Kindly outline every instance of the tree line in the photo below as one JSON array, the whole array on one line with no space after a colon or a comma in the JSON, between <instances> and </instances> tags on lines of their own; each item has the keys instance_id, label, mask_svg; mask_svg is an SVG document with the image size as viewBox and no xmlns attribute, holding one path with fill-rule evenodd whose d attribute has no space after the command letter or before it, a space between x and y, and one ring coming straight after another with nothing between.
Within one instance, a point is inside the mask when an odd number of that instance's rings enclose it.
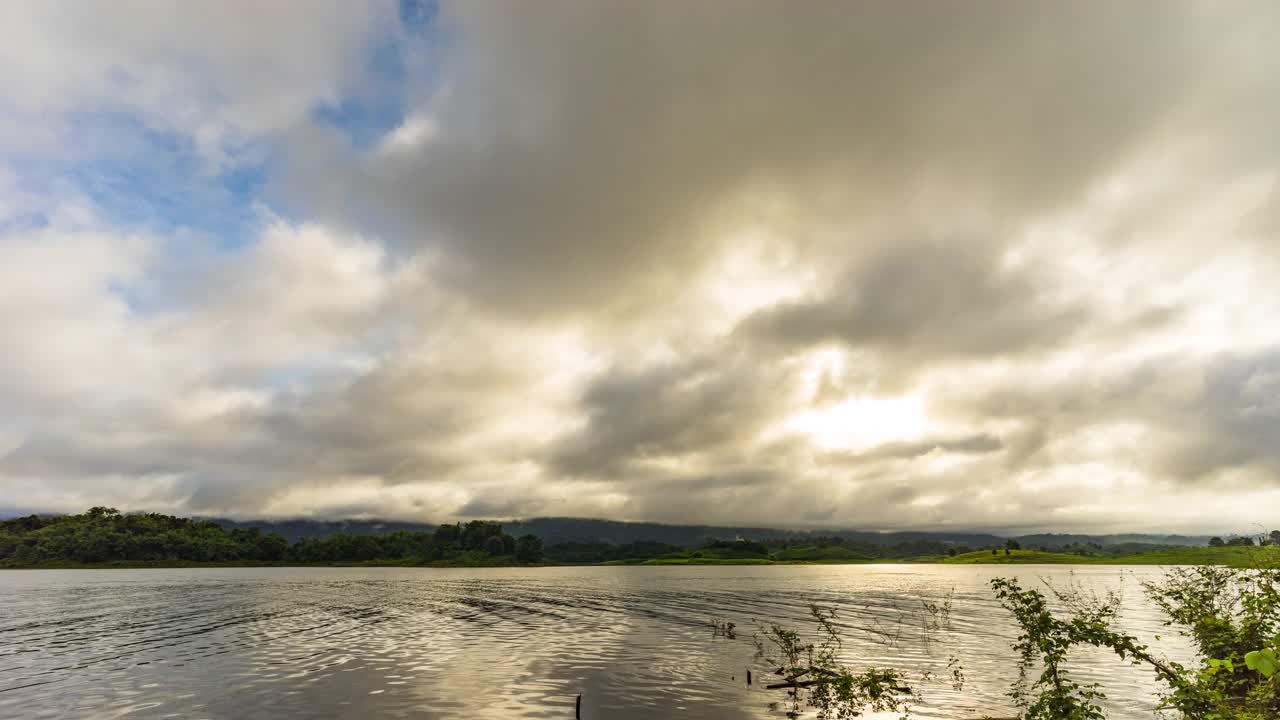
<instances>
[{"instance_id":1,"label":"tree line","mask_svg":"<svg viewBox=\"0 0 1280 720\"><path fill-rule=\"evenodd\" d=\"M1235 546L1255 546L1255 540L1253 536L1244 535L1231 537L1226 540L1217 536L1211 537L1208 543L1212 547ZM1274 530L1269 533L1258 536L1256 544L1260 546L1280 546L1280 530Z\"/></svg>"},{"instance_id":2,"label":"tree line","mask_svg":"<svg viewBox=\"0 0 1280 720\"><path fill-rule=\"evenodd\" d=\"M399 531L379 536L338 534L322 539L303 538L291 544L282 536L252 528L227 529L214 522L153 513L122 514L113 508L95 507L82 514L47 517L32 515L0 522L0 566L17 567L65 564L194 562L198 563L275 562L324 563L396 561L405 564L451 563L464 564L535 564L544 561L543 542L532 534L517 538L505 533L499 523L476 521L436 527L432 532Z\"/></svg>"},{"instance_id":3,"label":"tree line","mask_svg":"<svg viewBox=\"0 0 1280 720\"><path fill-rule=\"evenodd\" d=\"M339 533L320 538L301 537L292 542L279 534L252 527L152 513L122 514L113 508L95 507L82 514L61 516L28 516L0 522L0 567L113 563L353 563L488 565L553 563L566 564L631 563L652 559L672 561L739 561L858 562L965 555L974 551L1010 554L1025 546L1012 538L993 544L966 545L919 537L884 544L838 535L815 535L747 540L708 539L684 545L658 541L609 542L603 541L558 542L545 548L537 535L529 533L514 538L498 522L476 521L377 534ZM1138 543L1106 544L1076 542L1049 547L1037 543L1030 549L1095 557L1117 556L1179 547ZM1210 546L1280 545L1280 530L1249 536L1211 539Z\"/></svg>"}]
</instances>

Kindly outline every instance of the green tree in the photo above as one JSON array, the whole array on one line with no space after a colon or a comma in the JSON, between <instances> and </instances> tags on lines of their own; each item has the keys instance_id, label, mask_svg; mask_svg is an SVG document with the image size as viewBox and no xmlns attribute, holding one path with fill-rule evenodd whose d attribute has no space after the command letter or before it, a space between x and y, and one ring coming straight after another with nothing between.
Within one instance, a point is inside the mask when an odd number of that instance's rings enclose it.
<instances>
[{"instance_id":1,"label":"green tree","mask_svg":"<svg viewBox=\"0 0 1280 720\"><path fill-rule=\"evenodd\" d=\"M501 536L488 536L484 542L484 549L487 554L492 555L499 555L503 554L504 546Z\"/></svg>"},{"instance_id":2,"label":"green tree","mask_svg":"<svg viewBox=\"0 0 1280 720\"><path fill-rule=\"evenodd\" d=\"M1215 536L1208 541L1208 545L1212 547L1221 547L1225 545L1225 543L1221 537Z\"/></svg>"},{"instance_id":3,"label":"green tree","mask_svg":"<svg viewBox=\"0 0 1280 720\"><path fill-rule=\"evenodd\" d=\"M516 540L515 549L515 557L518 562L526 564L532 564L542 562L544 552L543 547L543 541L537 536L530 534L526 534Z\"/></svg>"}]
</instances>

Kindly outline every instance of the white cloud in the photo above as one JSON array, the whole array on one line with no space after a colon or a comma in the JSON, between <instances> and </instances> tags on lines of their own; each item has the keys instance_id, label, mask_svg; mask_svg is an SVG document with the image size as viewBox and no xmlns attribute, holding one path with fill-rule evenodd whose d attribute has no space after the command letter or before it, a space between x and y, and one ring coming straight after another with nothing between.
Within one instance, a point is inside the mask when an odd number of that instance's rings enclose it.
<instances>
[{"instance_id":1,"label":"white cloud","mask_svg":"<svg viewBox=\"0 0 1280 720\"><path fill-rule=\"evenodd\" d=\"M85 212L53 212L51 223L36 230L20 227L0 236L0 352L7 358L0 379L0 397L9 411L3 425L8 447L0 471L12 499L25 507L35 500L27 489L34 480L84 492L108 478L135 475L139 484L171 487L203 464L237 463L237 455L255 442L255 429L243 419L269 411L291 373L349 376L361 369L350 358L372 352L362 341L380 327L379 311L397 277L377 244L336 234L318 226L269 221L254 244L190 275L184 299L170 297L154 308L144 289L154 273L172 266L157 253L160 245L153 237L125 233L83 217Z\"/></svg>"},{"instance_id":2,"label":"white cloud","mask_svg":"<svg viewBox=\"0 0 1280 720\"><path fill-rule=\"evenodd\" d=\"M173 3L150 0L123 0L102 5L55 1L35 3L6 3L0 10L0 114L10 121L0 137L0 148L22 148L34 141L47 153L70 151L49 144L66 136L49 134L50 126L71 122L73 114L126 113L153 128L187 137L212 168L223 165L258 135L280 130L303 119L319 103L336 103L364 71L364 54L374 34L387 29L395 14L391 2L286 1L265 3L238 0L210 3Z\"/></svg>"},{"instance_id":3,"label":"white cloud","mask_svg":"<svg viewBox=\"0 0 1280 720\"><path fill-rule=\"evenodd\" d=\"M439 135L439 130L433 117L428 113L420 113L411 115L382 139L379 151L384 154L390 154L420 150L424 144L432 142Z\"/></svg>"}]
</instances>

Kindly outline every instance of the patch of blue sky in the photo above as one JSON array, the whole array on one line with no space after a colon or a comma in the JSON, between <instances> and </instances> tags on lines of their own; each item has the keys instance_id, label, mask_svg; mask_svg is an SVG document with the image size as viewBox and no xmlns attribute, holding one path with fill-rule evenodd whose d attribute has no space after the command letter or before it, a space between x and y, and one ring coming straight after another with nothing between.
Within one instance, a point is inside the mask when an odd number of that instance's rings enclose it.
<instances>
[{"instance_id":1,"label":"patch of blue sky","mask_svg":"<svg viewBox=\"0 0 1280 720\"><path fill-rule=\"evenodd\" d=\"M421 32L431 25L439 12L438 3L434 0L399 0L399 20L408 32Z\"/></svg>"},{"instance_id":2,"label":"patch of blue sky","mask_svg":"<svg viewBox=\"0 0 1280 720\"><path fill-rule=\"evenodd\" d=\"M366 150L375 147L386 134L402 124L410 105L421 91L421 86L433 82L430 73L421 66L424 47L440 39L433 31L439 8L434 0L401 0L399 7L400 26L379 38L372 46L367 56L363 74L367 81L359 84L352 92L338 102L323 104L313 110L313 119L340 130L355 149Z\"/></svg>"},{"instance_id":3,"label":"patch of blue sky","mask_svg":"<svg viewBox=\"0 0 1280 720\"><path fill-rule=\"evenodd\" d=\"M230 162L213 162L201 154L190 135L158 127L129 112L96 110L70 117L67 137L75 139L64 151L49 155L30 153L8 156L0 154L0 163L11 173L21 192L51 199L88 198L102 222L122 229L147 231L166 242L165 254L179 259L207 252L236 252L251 246L259 234L265 206L287 218L288 208L264 201L270 196L274 148L263 142L231 146ZM431 80L430 49L439 40L433 22L439 10L433 0L405 0L399 5L401 25L378 40L366 57L366 79L338 103L317 108L314 117L341 130L356 148L369 149L404 121L406 107ZM0 217L0 231L37 229L49 223L45 207ZM132 308L149 305L134 289L120 289Z\"/></svg>"},{"instance_id":4,"label":"patch of blue sky","mask_svg":"<svg viewBox=\"0 0 1280 720\"><path fill-rule=\"evenodd\" d=\"M153 294L144 285L134 285L118 282L110 282L106 290L113 296L123 302L131 315L143 315L160 310L165 307L164 303L157 302Z\"/></svg>"},{"instance_id":5,"label":"patch of blue sky","mask_svg":"<svg viewBox=\"0 0 1280 720\"><path fill-rule=\"evenodd\" d=\"M264 369L249 377L242 377L241 381L253 387L286 395L306 395L316 388L342 386L368 373L379 364L379 356L375 349L365 347L368 338L360 337L352 341L349 347L310 355Z\"/></svg>"},{"instance_id":6,"label":"patch of blue sky","mask_svg":"<svg viewBox=\"0 0 1280 720\"><path fill-rule=\"evenodd\" d=\"M46 213L35 211L20 211L11 216L0 218L0 236L13 235L40 230L49 226L50 220Z\"/></svg>"},{"instance_id":7,"label":"patch of blue sky","mask_svg":"<svg viewBox=\"0 0 1280 720\"><path fill-rule=\"evenodd\" d=\"M404 116L403 99L406 71L399 39L390 35L375 45L370 55L366 71L370 82L359 84L353 92L336 103L319 105L312 114L316 121L329 125L341 131L356 148L365 149L375 146L384 135L402 122Z\"/></svg>"},{"instance_id":8,"label":"patch of blue sky","mask_svg":"<svg viewBox=\"0 0 1280 720\"><path fill-rule=\"evenodd\" d=\"M72 120L69 135L77 140L70 152L44 157L0 158L12 171L21 191L53 199L70 194L89 199L102 221L113 226L145 229L160 235L175 235L180 231L210 237L221 247L234 248L249 242L258 221L257 201L266 181L266 164L253 160L232 164L224 169L212 168L207 159L200 156L189 137L175 132L159 130L124 112L83 113ZM33 223L36 219L27 217L20 222Z\"/></svg>"},{"instance_id":9,"label":"patch of blue sky","mask_svg":"<svg viewBox=\"0 0 1280 720\"><path fill-rule=\"evenodd\" d=\"M95 154L69 170L68 175L113 220L122 224L141 225L163 233L188 229L217 238L221 245L236 246L245 242L245 230L256 220L255 201L265 180L265 168L259 164L233 164L224 170L214 169L196 150L189 138L174 132L156 130L126 116L111 119L106 124L93 120L94 129L112 135L113 148Z\"/></svg>"},{"instance_id":10,"label":"patch of blue sky","mask_svg":"<svg viewBox=\"0 0 1280 720\"><path fill-rule=\"evenodd\" d=\"M341 384L368 373L387 358L393 356L403 340L402 327L392 323L375 321L361 331L351 334L344 345L325 352L314 353L261 371L254 379L256 386L284 392L303 392L318 385Z\"/></svg>"},{"instance_id":11,"label":"patch of blue sky","mask_svg":"<svg viewBox=\"0 0 1280 720\"><path fill-rule=\"evenodd\" d=\"M50 213L56 209L56 199L61 195L47 179L43 164L30 154L0 153L0 201L0 236L19 234L48 227L51 223Z\"/></svg>"}]
</instances>

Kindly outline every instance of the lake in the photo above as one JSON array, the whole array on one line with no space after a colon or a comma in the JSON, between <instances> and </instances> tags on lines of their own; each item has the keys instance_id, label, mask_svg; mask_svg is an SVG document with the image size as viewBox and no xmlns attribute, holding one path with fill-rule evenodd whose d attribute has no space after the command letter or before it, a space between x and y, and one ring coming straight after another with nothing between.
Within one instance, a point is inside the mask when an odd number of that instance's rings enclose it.
<instances>
[{"instance_id":1,"label":"lake","mask_svg":"<svg viewBox=\"0 0 1280 720\"><path fill-rule=\"evenodd\" d=\"M1009 576L1103 589L1124 588L1122 627L1148 642L1161 631L1159 617L1143 595L1138 581L1162 574L1155 567L1043 566L847 565L843 566L732 566L531 568L525 569L289 568L0 571L0 718L573 718L576 695L583 694L583 720L684 717L707 720L784 717L769 704L784 699L780 692L745 686L744 672L752 665L752 620L780 621L806 630L810 602L838 608L846 657L855 668L870 663L904 669L921 692L914 716L931 719L1014 714L1006 695L1017 659L1009 645L1018 632L986 587L992 577ZM1110 718L1151 720L1157 686L1151 674L1102 652L1082 655L1072 666L1077 678L1103 683ZM939 601L954 591L948 626L927 628L920 600ZM712 638L712 616L737 623L738 639ZM953 689L946 661L958 656L967 680L962 690ZM1187 661L1188 645L1175 639L1171 658ZM919 683L926 670L939 679Z\"/></svg>"}]
</instances>

